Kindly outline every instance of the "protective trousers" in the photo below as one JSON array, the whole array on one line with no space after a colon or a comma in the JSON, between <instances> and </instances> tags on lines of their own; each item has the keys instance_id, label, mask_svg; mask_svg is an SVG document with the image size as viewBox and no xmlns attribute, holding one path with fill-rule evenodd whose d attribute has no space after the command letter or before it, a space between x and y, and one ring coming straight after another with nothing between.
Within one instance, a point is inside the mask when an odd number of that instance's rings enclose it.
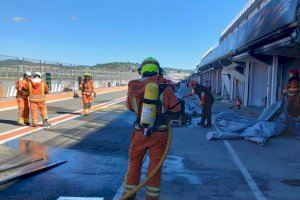
<instances>
[{"instance_id":1,"label":"protective trousers","mask_svg":"<svg viewBox=\"0 0 300 200\"><path fill-rule=\"evenodd\" d=\"M30 102L31 115L32 117L33 126L37 126L38 124L38 110L41 112L41 116L43 120L44 120L48 119L47 112L47 108L45 104L45 102Z\"/></svg>"},{"instance_id":2,"label":"protective trousers","mask_svg":"<svg viewBox=\"0 0 300 200\"><path fill-rule=\"evenodd\" d=\"M83 106L83 111L84 115L86 115L90 114L90 110L92 105L93 100L93 96L88 94L82 94Z\"/></svg>"},{"instance_id":3,"label":"protective trousers","mask_svg":"<svg viewBox=\"0 0 300 200\"><path fill-rule=\"evenodd\" d=\"M139 184L140 180L141 173L141 169L145 155L149 151L150 162L148 167L147 176L149 175L159 162L164 152L167 141L167 131L161 132L154 132L150 137L144 138L142 131L134 131L132 137L131 145L129 152L129 162L128 171L125 179L124 188L124 194L128 193L132 190ZM160 189L161 173L161 168L160 171L154 175L152 179L147 183L146 188L146 200L159 200Z\"/></svg>"},{"instance_id":4,"label":"protective trousers","mask_svg":"<svg viewBox=\"0 0 300 200\"><path fill-rule=\"evenodd\" d=\"M204 125L206 120L207 120L207 125L211 125L211 120L212 116L210 115L212 115L211 111L212 107L212 105L204 105L202 109L202 116L200 124Z\"/></svg>"},{"instance_id":5,"label":"protective trousers","mask_svg":"<svg viewBox=\"0 0 300 200\"><path fill-rule=\"evenodd\" d=\"M23 124L29 123L29 106L28 99L26 99L18 97L17 99L18 109L18 123Z\"/></svg>"},{"instance_id":6,"label":"protective trousers","mask_svg":"<svg viewBox=\"0 0 300 200\"><path fill-rule=\"evenodd\" d=\"M287 110L289 116L292 117L300 117L300 97L299 95L295 95L295 96L288 97L288 101Z\"/></svg>"}]
</instances>

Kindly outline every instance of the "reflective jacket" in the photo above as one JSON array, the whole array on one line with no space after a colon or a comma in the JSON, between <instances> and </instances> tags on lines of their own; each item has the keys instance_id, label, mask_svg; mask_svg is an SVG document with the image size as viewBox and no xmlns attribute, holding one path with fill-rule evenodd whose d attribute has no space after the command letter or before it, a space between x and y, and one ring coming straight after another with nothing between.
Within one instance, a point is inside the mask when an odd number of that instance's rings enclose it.
<instances>
[{"instance_id":1,"label":"reflective jacket","mask_svg":"<svg viewBox=\"0 0 300 200\"><path fill-rule=\"evenodd\" d=\"M214 102L214 98L213 96L207 88L201 85L199 85L197 84L194 89L194 93L198 95L199 97L200 100L201 98L201 103L203 107L209 106L208 107L212 106L213 102Z\"/></svg>"},{"instance_id":2,"label":"reflective jacket","mask_svg":"<svg viewBox=\"0 0 300 200\"><path fill-rule=\"evenodd\" d=\"M80 84L79 89L82 90L82 94L89 95L95 94L94 93L94 84L92 80L83 80Z\"/></svg>"},{"instance_id":3,"label":"reflective jacket","mask_svg":"<svg viewBox=\"0 0 300 200\"><path fill-rule=\"evenodd\" d=\"M285 92L287 93L289 97L293 97L299 95L300 93L300 78L299 76L295 76L291 78L290 78L287 85Z\"/></svg>"},{"instance_id":4,"label":"reflective jacket","mask_svg":"<svg viewBox=\"0 0 300 200\"><path fill-rule=\"evenodd\" d=\"M26 85L27 83L28 85L28 81L22 78L15 82L17 93L16 97L19 98L27 99L29 95L28 89L25 89Z\"/></svg>"},{"instance_id":5,"label":"reflective jacket","mask_svg":"<svg viewBox=\"0 0 300 200\"><path fill-rule=\"evenodd\" d=\"M39 78L35 78L30 81L28 81L26 88L28 88L29 94L29 101L32 102L43 102L47 99L45 99L45 95L49 93L47 84L41 79Z\"/></svg>"}]
</instances>

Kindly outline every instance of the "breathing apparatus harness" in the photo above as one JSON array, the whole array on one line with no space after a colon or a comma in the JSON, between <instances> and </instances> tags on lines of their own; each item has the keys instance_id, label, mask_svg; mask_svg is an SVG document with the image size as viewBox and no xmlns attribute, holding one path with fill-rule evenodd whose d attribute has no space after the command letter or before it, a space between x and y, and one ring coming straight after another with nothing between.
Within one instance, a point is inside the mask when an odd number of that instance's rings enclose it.
<instances>
[{"instance_id":1,"label":"breathing apparatus harness","mask_svg":"<svg viewBox=\"0 0 300 200\"><path fill-rule=\"evenodd\" d=\"M145 137L149 137L154 131L158 131L158 132L167 130L167 120L165 116L164 115L165 110L163 106L163 104L162 97L163 93L168 86L167 84L147 83L145 91L143 99L142 97L142 102L143 104L142 109L141 116L137 116L137 118L135 122L134 121L134 126L135 130L143 131Z\"/></svg>"}]
</instances>

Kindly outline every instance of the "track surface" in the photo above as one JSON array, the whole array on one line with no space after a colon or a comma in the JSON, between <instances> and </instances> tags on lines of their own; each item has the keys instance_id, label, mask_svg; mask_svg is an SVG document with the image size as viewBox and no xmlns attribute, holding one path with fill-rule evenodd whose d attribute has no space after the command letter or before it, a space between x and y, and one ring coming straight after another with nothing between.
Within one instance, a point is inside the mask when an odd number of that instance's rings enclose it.
<instances>
[{"instance_id":1,"label":"track surface","mask_svg":"<svg viewBox=\"0 0 300 200\"><path fill-rule=\"evenodd\" d=\"M213 129L200 129L196 127L182 127L173 129L173 137L172 148L164 167L161 200L185 199L189 200L208 199L259 199L251 184L255 184L261 194L260 199L284 199L295 200L300 198L300 147L300 141L288 134L277 138L271 139L267 146L263 147L243 140L225 142L219 141L206 141L205 136L206 132ZM39 199L51 200L64 196L102 197L106 200L113 199L121 185L127 168L127 159L132 123L135 117L123 108L125 104L121 103L98 111L87 117L81 117L26 136L20 139L11 141L0 146L8 151L1 153L2 158L13 152L17 156L20 146L20 141L32 141L44 145L49 161L67 160L67 163L51 170L23 180L16 182L9 187L0 191L0 199L22 200L26 199L41 200ZM66 112L72 112L81 108L81 99L77 99L53 103L49 105L49 111L53 117ZM17 127L13 124L5 124L14 121L14 111L0 113L0 118L6 130ZM99 96L96 103L104 102L124 96L125 91ZM217 104L213 107L215 114L223 110L225 105ZM249 182L243 173L243 166L253 180ZM148 162L147 158L142 171L145 171ZM138 196L138 200L143 199L143 191ZM232 149L234 153L228 149L228 143Z\"/></svg>"}]
</instances>

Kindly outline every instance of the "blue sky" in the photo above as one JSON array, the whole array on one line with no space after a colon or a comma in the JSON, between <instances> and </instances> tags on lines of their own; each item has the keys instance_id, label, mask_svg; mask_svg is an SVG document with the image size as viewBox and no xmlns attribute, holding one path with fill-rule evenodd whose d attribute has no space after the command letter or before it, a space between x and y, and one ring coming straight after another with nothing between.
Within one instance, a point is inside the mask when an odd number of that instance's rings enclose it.
<instances>
[{"instance_id":1,"label":"blue sky","mask_svg":"<svg viewBox=\"0 0 300 200\"><path fill-rule=\"evenodd\" d=\"M223 29L241 9L248 0L136 0L29 0L8 0L0 2L0 55L7 55L78 64L91 64L119 61L141 62L144 57L151 56L157 58L164 67L186 68L191 69L199 62L201 57L212 45L217 43Z\"/></svg>"}]
</instances>

